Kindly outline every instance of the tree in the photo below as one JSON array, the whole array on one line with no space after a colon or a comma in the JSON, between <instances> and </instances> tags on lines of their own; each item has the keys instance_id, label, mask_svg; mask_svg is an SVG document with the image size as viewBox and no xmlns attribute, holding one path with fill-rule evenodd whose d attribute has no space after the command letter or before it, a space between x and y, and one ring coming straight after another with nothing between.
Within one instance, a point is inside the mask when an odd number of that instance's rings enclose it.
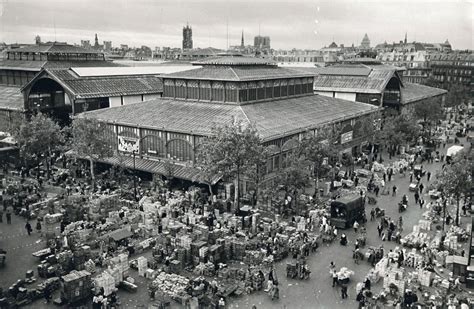
<instances>
[{"instance_id":1,"label":"tree","mask_svg":"<svg viewBox=\"0 0 474 309\"><path fill-rule=\"evenodd\" d=\"M261 161L264 154L262 143L256 129L253 125L244 126L240 123L213 128L211 136L204 138L198 147L198 164L202 172L200 178L207 183L212 194L211 180L216 176L220 175L225 179L235 181L235 202L240 209L240 201L239 197L240 181L241 176L247 176L251 175Z\"/></svg>"},{"instance_id":2,"label":"tree","mask_svg":"<svg viewBox=\"0 0 474 309\"><path fill-rule=\"evenodd\" d=\"M58 124L48 117L40 113L36 114L29 119L23 117L14 128L12 134L17 142L20 149L20 154L27 165L34 165L39 164L42 159L44 159L48 177L50 176L50 169L51 157L54 151L58 150L65 140L63 132Z\"/></svg>"},{"instance_id":3,"label":"tree","mask_svg":"<svg viewBox=\"0 0 474 309\"><path fill-rule=\"evenodd\" d=\"M414 143L418 140L419 136L419 128L417 124L415 119L409 116L401 115L396 116L388 118L385 121L379 137L381 141L388 149L390 156L394 155L399 146L406 144L410 144Z\"/></svg>"},{"instance_id":4,"label":"tree","mask_svg":"<svg viewBox=\"0 0 474 309\"><path fill-rule=\"evenodd\" d=\"M432 100L427 102L423 102L415 105L415 116L419 119L423 119L423 128L425 132L427 127L429 129L428 134L431 135L431 129L432 125L442 119L444 115L444 112L440 102L436 100Z\"/></svg>"},{"instance_id":5,"label":"tree","mask_svg":"<svg viewBox=\"0 0 474 309\"><path fill-rule=\"evenodd\" d=\"M338 132L335 132L332 127L324 127L319 129L315 134L306 134L300 143L297 153L303 156L312 166L313 175L315 178L315 192L318 192L318 181L321 176L325 176L331 167L329 166L330 158L337 157L337 148L335 145L338 140Z\"/></svg>"},{"instance_id":6,"label":"tree","mask_svg":"<svg viewBox=\"0 0 474 309\"><path fill-rule=\"evenodd\" d=\"M365 138L368 143L372 145L371 154L374 150L374 145L382 144L383 140L382 131L380 130L381 124L381 116L378 112L374 114L371 114L365 119L361 123L360 127L356 127L354 133L355 136Z\"/></svg>"},{"instance_id":7,"label":"tree","mask_svg":"<svg viewBox=\"0 0 474 309\"><path fill-rule=\"evenodd\" d=\"M296 206L299 204L297 199L299 192L310 186L311 163L302 156L301 156L295 151L286 157L284 164L284 168L279 169L276 174L274 181L275 185L273 188L275 194L282 190L285 192L285 196L288 195L292 196Z\"/></svg>"},{"instance_id":8,"label":"tree","mask_svg":"<svg viewBox=\"0 0 474 309\"><path fill-rule=\"evenodd\" d=\"M106 125L94 119L82 118L74 118L72 125L72 141L71 146L76 155L82 158L88 159L90 163L90 169L92 182L95 180L94 166L94 162L101 159L112 156L114 152L112 144L105 133L103 132L109 129L106 126Z\"/></svg>"},{"instance_id":9,"label":"tree","mask_svg":"<svg viewBox=\"0 0 474 309\"><path fill-rule=\"evenodd\" d=\"M464 103L468 101L470 97L469 92L469 87L459 84L451 84L448 90L448 92L446 96L445 105L448 107L454 107Z\"/></svg>"},{"instance_id":10,"label":"tree","mask_svg":"<svg viewBox=\"0 0 474 309\"><path fill-rule=\"evenodd\" d=\"M438 174L439 184L438 189L448 196L453 196L457 203L456 214L456 225L459 225L459 206L461 198L466 198L469 196L472 185L472 176L474 165L472 160L462 156L462 154L458 154L454 159L452 164L446 165L444 169Z\"/></svg>"}]
</instances>

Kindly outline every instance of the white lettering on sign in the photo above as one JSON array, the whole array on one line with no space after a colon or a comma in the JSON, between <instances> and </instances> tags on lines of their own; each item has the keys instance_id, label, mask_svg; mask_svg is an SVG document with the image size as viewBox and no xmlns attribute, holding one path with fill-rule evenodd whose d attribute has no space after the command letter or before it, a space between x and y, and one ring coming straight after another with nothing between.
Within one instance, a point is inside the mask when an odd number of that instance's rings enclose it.
<instances>
[{"instance_id":1,"label":"white lettering on sign","mask_svg":"<svg viewBox=\"0 0 474 309\"><path fill-rule=\"evenodd\" d=\"M140 151L139 150L139 140L135 138L120 136L118 136L118 149L119 151L131 153Z\"/></svg>"},{"instance_id":2,"label":"white lettering on sign","mask_svg":"<svg viewBox=\"0 0 474 309\"><path fill-rule=\"evenodd\" d=\"M353 139L353 131L351 131L341 134L341 144L349 142Z\"/></svg>"}]
</instances>

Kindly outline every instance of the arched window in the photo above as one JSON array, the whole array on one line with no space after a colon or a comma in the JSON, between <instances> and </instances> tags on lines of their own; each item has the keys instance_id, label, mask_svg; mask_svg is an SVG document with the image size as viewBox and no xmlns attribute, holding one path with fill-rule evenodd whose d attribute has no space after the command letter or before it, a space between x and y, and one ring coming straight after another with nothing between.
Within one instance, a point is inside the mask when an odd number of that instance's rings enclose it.
<instances>
[{"instance_id":1,"label":"arched window","mask_svg":"<svg viewBox=\"0 0 474 309\"><path fill-rule=\"evenodd\" d=\"M172 139L174 140L170 140L167 144L167 147L168 157L174 160L178 161L182 161L184 162L193 160L194 153L192 145L187 141L186 140L178 139Z\"/></svg>"},{"instance_id":2,"label":"arched window","mask_svg":"<svg viewBox=\"0 0 474 309\"><path fill-rule=\"evenodd\" d=\"M200 100L204 100L209 101L211 98L211 85L209 81L200 81Z\"/></svg>"},{"instance_id":3,"label":"arched window","mask_svg":"<svg viewBox=\"0 0 474 309\"><path fill-rule=\"evenodd\" d=\"M175 85L174 80L166 80L165 78L164 83L164 96L167 97L175 97Z\"/></svg>"},{"instance_id":4,"label":"arched window","mask_svg":"<svg viewBox=\"0 0 474 309\"><path fill-rule=\"evenodd\" d=\"M199 85L197 81L188 81L187 86L187 98L193 100L198 100L199 98Z\"/></svg>"},{"instance_id":5,"label":"arched window","mask_svg":"<svg viewBox=\"0 0 474 309\"><path fill-rule=\"evenodd\" d=\"M239 100L240 102L244 102L248 101L248 92L247 83L244 82L239 84Z\"/></svg>"},{"instance_id":6,"label":"arched window","mask_svg":"<svg viewBox=\"0 0 474 309\"><path fill-rule=\"evenodd\" d=\"M144 156L145 155L157 157L166 157L166 144L164 140L160 137L156 135L148 135L143 138L141 144L141 152Z\"/></svg>"},{"instance_id":7,"label":"arched window","mask_svg":"<svg viewBox=\"0 0 474 309\"><path fill-rule=\"evenodd\" d=\"M232 82L228 83L226 83L225 88L225 97L226 95L225 101L228 102L237 102L237 84Z\"/></svg>"},{"instance_id":8,"label":"arched window","mask_svg":"<svg viewBox=\"0 0 474 309\"><path fill-rule=\"evenodd\" d=\"M212 101L216 101L223 102L224 100L224 86L223 82L213 82L212 85Z\"/></svg>"},{"instance_id":9,"label":"arched window","mask_svg":"<svg viewBox=\"0 0 474 309\"><path fill-rule=\"evenodd\" d=\"M183 80L176 80L176 98L186 98L186 82Z\"/></svg>"},{"instance_id":10,"label":"arched window","mask_svg":"<svg viewBox=\"0 0 474 309\"><path fill-rule=\"evenodd\" d=\"M282 81L278 80L275 80L273 83L273 95L275 98L279 98L281 95L281 91L280 82Z\"/></svg>"}]
</instances>

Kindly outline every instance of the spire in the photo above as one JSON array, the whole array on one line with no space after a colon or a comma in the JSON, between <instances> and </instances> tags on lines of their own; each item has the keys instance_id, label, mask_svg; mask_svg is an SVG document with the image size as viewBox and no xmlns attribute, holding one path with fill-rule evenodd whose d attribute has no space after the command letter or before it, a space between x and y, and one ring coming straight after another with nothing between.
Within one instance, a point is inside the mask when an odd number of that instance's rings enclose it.
<instances>
[{"instance_id":1,"label":"spire","mask_svg":"<svg viewBox=\"0 0 474 309\"><path fill-rule=\"evenodd\" d=\"M404 44L406 45L407 43L407 31L405 34Z\"/></svg>"},{"instance_id":2,"label":"spire","mask_svg":"<svg viewBox=\"0 0 474 309\"><path fill-rule=\"evenodd\" d=\"M241 43L241 44L242 49L245 45L244 42L244 32L242 29Z\"/></svg>"},{"instance_id":3,"label":"spire","mask_svg":"<svg viewBox=\"0 0 474 309\"><path fill-rule=\"evenodd\" d=\"M94 45L97 49L99 45L98 41L98 37L96 33L95 36L95 43Z\"/></svg>"}]
</instances>

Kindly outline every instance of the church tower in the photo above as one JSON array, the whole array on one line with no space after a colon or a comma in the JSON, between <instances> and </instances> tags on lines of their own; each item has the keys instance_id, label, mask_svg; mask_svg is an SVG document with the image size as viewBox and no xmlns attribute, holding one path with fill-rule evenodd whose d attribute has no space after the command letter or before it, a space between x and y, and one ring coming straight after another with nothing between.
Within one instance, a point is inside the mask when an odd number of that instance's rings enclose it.
<instances>
[{"instance_id":1,"label":"church tower","mask_svg":"<svg viewBox=\"0 0 474 309\"><path fill-rule=\"evenodd\" d=\"M244 48L245 44L244 43L244 33L242 29L241 42L241 48Z\"/></svg>"},{"instance_id":2,"label":"church tower","mask_svg":"<svg viewBox=\"0 0 474 309\"><path fill-rule=\"evenodd\" d=\"M98 49L99 47L98 37L96 33L95 36L95 41L94 48Z\"/></svg>"}]
</instances>

